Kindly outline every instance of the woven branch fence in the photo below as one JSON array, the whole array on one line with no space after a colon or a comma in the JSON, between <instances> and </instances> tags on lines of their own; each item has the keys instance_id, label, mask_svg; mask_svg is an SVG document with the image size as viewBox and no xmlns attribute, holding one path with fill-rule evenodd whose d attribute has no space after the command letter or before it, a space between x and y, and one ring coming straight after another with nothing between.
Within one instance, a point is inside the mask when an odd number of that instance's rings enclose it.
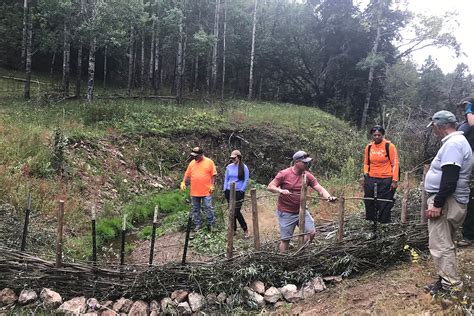
<instances>
[{"instance_id":1,"label":"woven branch fence","mask_svg":"<svg viewBox=\"0 0 474 316\"><path fill-rule=\"evenodd\" d=\"M223 292L230 294L238 293L244 286L255 280L259 280L270 286L282 286L289 283L302 284L314 276L350 275L376 269L384 269L402 261L410 260L410 252L403 249L407 245L420 251L426 251L428 243L427 224L393 224L380 226L375 239L370 236L371 227L359 218L345 218L351 224L345 232L346 236L343 243L334 243L334 238L323 238L335 235L336 225L329 224L320 228L320 238L308 246L293 253L283 254L275 253L274 244L263 244L261 250L238 255L230 259L224 258L216 258L211 262L190 262L184 265L173 263L151 267L144 265L110 266L105 268L87 264L64 263L60 268L56 268L55 262L40 259L31 254L0 246L0 288L8 287L17 290L31 288L39 290L45 286L61 293L65 297L84 296L102 299L111 299L123 296L133 299L155 299L167 296L174 290L183 289L199 292L203 294Z\"/></svg>"}]
</instances>

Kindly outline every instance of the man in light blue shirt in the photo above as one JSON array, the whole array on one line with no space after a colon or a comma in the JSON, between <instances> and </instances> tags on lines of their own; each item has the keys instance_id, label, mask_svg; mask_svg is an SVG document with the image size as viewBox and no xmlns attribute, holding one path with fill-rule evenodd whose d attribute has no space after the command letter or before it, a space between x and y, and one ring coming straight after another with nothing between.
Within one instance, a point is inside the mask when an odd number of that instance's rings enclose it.
<instances>
[{"instance_id":1,"label":"man in light blue shirt","mask_svg":"<svg viewBox=\"0 0 474 316\"><path fill-rule=\"evenodd\" d=\"M434 134L441 139L442 145L432 162L425 179L425 190L430 196L428 200L428 209L424 212L428 219L429 241L429 248L440 279L432 285L428 285L425 289L433 295L442 291L450 292L462 289L462 282L457 271L457 264L454 240L456 231L462 224L466 216L467 206L469 199L469 180L472 167L472 150L462 131L456 131L456 118L454 114L448 111L439 111L434 114L428 127L432 127Z\"/></svg>"}]
</instances>

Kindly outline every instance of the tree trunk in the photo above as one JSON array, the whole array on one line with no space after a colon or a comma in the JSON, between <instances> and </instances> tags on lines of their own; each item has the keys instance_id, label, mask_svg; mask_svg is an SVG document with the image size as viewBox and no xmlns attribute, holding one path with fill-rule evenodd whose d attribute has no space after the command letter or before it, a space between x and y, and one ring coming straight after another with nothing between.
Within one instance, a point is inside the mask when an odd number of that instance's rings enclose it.
<instances>
[{"instance_id":1,"label":"tree trunk","mask_svg":"<svg viewBox=\"0 0 474 316\"><path fill-rule=\"evenodd\" d=\"M141 42L141 55L140 68L141 72L140 81L140 96L142 97L144 96L145 76L145 31L143 27L142 31Z\"/></svg>"},{"instance_id":2,"label":"tree trunk","mask_svg":"<svg viewBox=\"0 0 474 316\"><path fill-rule=\"evenodd\" d=\"M194 68L194 80L192 92L194 95L198 89L198 85L199 67L199 56L197 56L195 57Z\"/></svg>"},{"instance_id":3,"label":"tree trunk","mask_svg":"<svg viewBox=\"0 0 474 316\"><path fill-rule=\"evenodd\" d=\"M133 52L134 37L133 39L134 33L134 28L135 27L131 26L129 41L129 52L128 56L129 60L128 71L127 92L127 96L131 96L132 85L133 71L133 58L134 50Z\"/></svg>"},{"instance_id":4,"label":"tree trunk","mask_svg":"<svg viewBox=\"0 0 474 316\"><path fill-rule=\"evenodd\" d=\"M221 92L221 99L224 100L225 79L226 73L226 36L227 20L226 22L227 16L227 0L224 0L224 5L223 9L224 11L223 30L223 34L222 39L223 43L222 50L222 73Z\"/></svg>"},{"instance_id":5,"label":"tree trunk","mask_svg":"<svg viewBox=\"0 0 474 316\"><path fill-rule=\"evenodd\" d=\"M219 26L220 4L220 0L216 0L215 12L214 29L214 33L213 33L215 40L215 44L214 42L212 53L211 76L211 94L213 98L216 94L217 74L217 54L219 35Z\"/></svg>"},{"instance_id":6,"label":"tree trunk","mask_svg":"<svg viewBox=\"0 0 474 316\"><path fill-rule=\"evenodd\" d=\"M155 20L153 14L152 31L150 47L150 53L149 68L149 72L148 77L149 85L152 89L154 87L155 75L155 66L156 58L155 60L156 52L155 37L156 29L156 25Z\"/></svg>"},{"instance_id":7,"label":"tree trunk","mask_svg":"<svg viewBox=\"0 0 474 316\"><path fill-rule=\"evenodd\" d=\"M162 63L161 46L161 42L159 36L159 32L157 29L155 44L156 49L155 56L155 76L154 91L155 95L159 95L162 83Z\"/></svg>"},{"instance_id":8,"label":"tree trunk","mask_svg":"<svg viewBox=\"0 0 474 316\"><path fill-rule=\"evenodd\" d=\"M24 85L24 98L26 99L30 99L30 89L31 75L32 53L32 38L33 34L32 27L32 22L31 13L29 9L28 8L27 19L27 35L26 48L26 52L25 59L26 57L25 66L25 80L26 78Z\"/></svg>"},{"instance_id":9,"label":"tree trunk","mask_svg":"<svg viewBox=\"0 0 474 316\"><path fill-rule=\"evenodd\" d=\"M63 85L63 94L66 96L70 95L69 94L69 89L70 61L70 47L69 32L67 24L65 22L64 26L63 43L63 79L62 77Z\"/></svg>"},{"instance_id":10,"label":"tree trunk","mask_svg":"<svg viewBox=\"0 0 474 316\"><path fill-rule=\"evenodd\" d=\"M258 0L255 0L254 6L253 17L252 37L251 48L250 61L249 82L249 86L248 99L251 100L253 96L253 78L254 74L253 73L255 53L255 35L256 31L257 13Z\"/></svg>"},{"instance_id":11,"label":"tree trunk","mask_svg":"<svg viewBox=\"0 0 474 316\"><path fill-rule=\"evenodd\" d=\"M106 44L104 48L104 61L103 78L103 89L105 92L106 87L107 71L107 59L108 49L108 45Z\"/></svg>"},{"instance_id":12,"label":"tree trunk","mask_svg":"<svg viewBox=\"0 0 474 316\"><path fill-rule=\"evenodd\" d=\"M179 23L179 33L178 46L176 62L177 63L176 84L176 96L178 104L181 104L182 100L182 90L183 68L183 40L184 42L183 35L183 20L182 15L181 15Z\"/></svg>"},{"instance_id":13,"label":"tree trunk","mask_svg":"<svg viewBox=\"0 0 474 316\"><path fill-rule=\"evenodd\" d=\"M365 128L367 120L368 111L371 99L373 79L374 78L375 66L372 60L369 71L367 86L367 92L365 100L361 119L360 128L361 129ZM371 51L371 55L373 58L377 54L378 50L379 43L381 38L381 30L382 4L380 0L379 0L378 7L377 18L376 22L377 24L377 28L376 37Z\"/></svg>"},{"instance_id":14,"label":"tree trunk","mask_svg":"<svg viewBox=\"0 0 474 316\"><path fill-rule=\"evenodd\" d=\"M50 85L53 86L53 81L54 67L56 56L56 51L54 51L52 56L50 68Z\"/></svg>"},{"instance_id":15,"label":"tree trunk","mask_svg":"<svg viewBox=\"0 0 474 316\"><path fill-rule=\"evenodd\" d=\"M77 54L77 68L76 73L77 71L76 84L76 98L80 99L81 97L81 91L82 63L82 56L83 52L82 41L79 41L79 46Z\"/></svg>"},{"instance_id":16,"label":"tree trunk","mask_svg":"<svg viewBox=\"0 0 474 316\"><path fill-rule=\"evenodd\" d=\"M23 22L22 39L21 60L21 69L25 69L26 65L26 49L28 33L28 15L29 11L28 0L24 0L23 11Z\"/></svg>"},{"instance_id":17,"label":"tree trunk","mask_svg":"<svg viewBox=\"0 0 474 316\"><path fill-rule=\"evenodd\" d=\"M88 76L87 97L88 102L92 102L93 98L94 88L95 65L96 42L96 38L95 38L91 41L90 46L89 55Z\"/></svg>"}]
</instances>

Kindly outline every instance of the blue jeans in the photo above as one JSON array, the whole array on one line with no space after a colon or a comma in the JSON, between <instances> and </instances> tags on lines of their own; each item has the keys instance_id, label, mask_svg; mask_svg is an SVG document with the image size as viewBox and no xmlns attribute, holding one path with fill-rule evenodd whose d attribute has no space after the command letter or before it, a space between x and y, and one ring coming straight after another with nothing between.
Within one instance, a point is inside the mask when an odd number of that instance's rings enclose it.
<instances>
[{"instance_id":1,"label":"blue jeans","mask_svg":"<svg viewBox=\"0 0 474 316\"><path fill-rule=\"evenodd\" d=\"M209 226L213 226L215 225L215 221L214 212L212 204L212 195L208 195L210 196L201 197L197 197L193 196L191 197L193 213L194 215L194 222L196 227L200 227L201 225L201 200L203 201L205 212L206 212L207 220Z\"/></svg>"}]
</instances>

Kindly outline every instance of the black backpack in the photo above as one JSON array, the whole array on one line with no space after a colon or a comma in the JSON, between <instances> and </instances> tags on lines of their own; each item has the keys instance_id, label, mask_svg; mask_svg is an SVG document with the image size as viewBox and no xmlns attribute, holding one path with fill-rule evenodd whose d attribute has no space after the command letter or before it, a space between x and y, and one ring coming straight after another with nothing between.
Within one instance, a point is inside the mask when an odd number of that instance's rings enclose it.
<instances>
[{"instance_id":1,"label":"black backpack","mask_svg":"<svg viewBox=\"0 0 474 316\"><path fill-rule=\"evenodd\" d=\"M390 161L390 157L389 148L391 143L390 142L386 142L385 145L386 156L389 161ZM368 164L368 170L370 173L370 152L372 144L370 144L369 143L367 152ZM399 167L399 177L398 177L400 180L400 175L401 171ZM472 133L473 135L474 133L474 132Z\"/></svg>"}]
</instances>

